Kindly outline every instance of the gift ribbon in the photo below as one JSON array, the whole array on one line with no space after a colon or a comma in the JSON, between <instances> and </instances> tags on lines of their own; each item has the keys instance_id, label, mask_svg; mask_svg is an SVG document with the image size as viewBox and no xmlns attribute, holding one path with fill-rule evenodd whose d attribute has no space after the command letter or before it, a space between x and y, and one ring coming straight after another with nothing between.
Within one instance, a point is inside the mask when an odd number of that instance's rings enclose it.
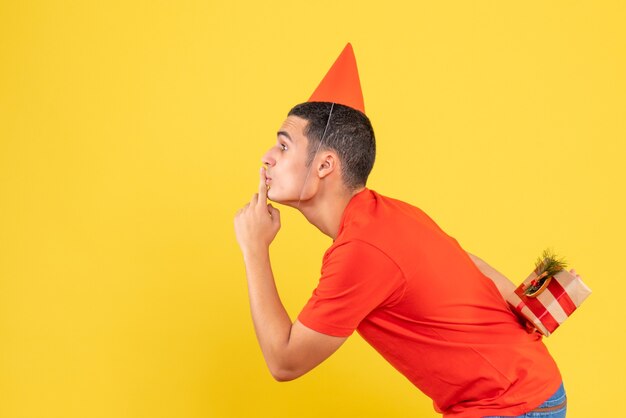
<instances>
[{"instance_id":1,"label":"gift ribbon","mask_svg":"<svg viewBox=\"0 0 626 418\"><path fill-rule=\"evenodd\" d=\"M530 298L523 294L522 290L515 290L522 300L522 302L518 304L517 308L520 312L523 305L527 306L530 310L538 319L545 327L549 332L553 332L560 324L559 323L539 300L535 298Z\"/></svg>"},{"instance_id":2,"label":"gift ribbon","mask_svg":"<svg viewBox=\"0 0 626 418\"><path fill-rule=\"evenodd\" d=\"M548 289L552 294L561 306L568 317L575 311L577 307L569 295L563 287L561 283L554 277L555 281L553 279L548 287Z\"/></svg>"}]
</instances>

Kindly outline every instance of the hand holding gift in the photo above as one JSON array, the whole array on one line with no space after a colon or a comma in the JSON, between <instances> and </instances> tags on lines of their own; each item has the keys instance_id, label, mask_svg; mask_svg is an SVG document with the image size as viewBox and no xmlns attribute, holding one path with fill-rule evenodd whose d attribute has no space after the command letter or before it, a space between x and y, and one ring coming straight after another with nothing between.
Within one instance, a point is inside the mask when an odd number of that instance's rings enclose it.
<instances>
[{"instance_id":1,"label":"hand holding gift","mask_svg":"<svg viewBox=\"0 0 626 418\"><path fill-rule=\"evenodd\" d=\"M582 281L580 277L573 269L568 273L565 269L566 265L564 261L558 258L547 249L536 263L535 269L507 300L516 313L527 320L535 328L544 335L548 336L576 310L589 295L591 291Z\"/></svg>"}]
</instances>

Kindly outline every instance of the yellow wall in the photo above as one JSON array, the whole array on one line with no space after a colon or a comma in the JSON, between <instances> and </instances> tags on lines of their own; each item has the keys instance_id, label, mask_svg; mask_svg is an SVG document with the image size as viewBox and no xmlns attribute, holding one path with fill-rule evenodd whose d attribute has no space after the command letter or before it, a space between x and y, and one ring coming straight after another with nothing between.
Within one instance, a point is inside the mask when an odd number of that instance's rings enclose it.
<instances>
[{"instance_id":1,"label":"yellow wall","mask_svg":"<svg viewBox=\"0 0 626 418\"><path fill-rule=\"evenodd\" d=\"M624 242L626 127L626 7L624 2L389 2L335 1L285 2L50 1L0 3L0 418L317 417L436 417L429 401L355 335L332 358L305 377L287 384L272 381L255 340L248 309L244 270L231 224L235 212L255 191L261 154L275 139L275 133L291 105L306 100L348 40L353 43L359 65L367 111L377 132L379 154L368 186L421 207L468 250L478 254L515 281L524 279L541 251L549 245L571 262L595 293L546 343L561 367L569 394L570 418L617 416L626 376ZM316 285L322 253L331 242L292 210L282 209L283 228L271 249L278 288L293 318Z\"/></svg>"}]
</instances>

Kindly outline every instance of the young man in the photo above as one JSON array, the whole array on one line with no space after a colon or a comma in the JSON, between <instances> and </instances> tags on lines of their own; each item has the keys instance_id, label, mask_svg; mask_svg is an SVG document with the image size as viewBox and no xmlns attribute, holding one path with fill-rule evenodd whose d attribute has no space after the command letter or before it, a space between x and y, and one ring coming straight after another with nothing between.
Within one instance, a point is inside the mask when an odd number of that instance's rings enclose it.
<instances>
[{"instance_id":1,"label":"young man","mask_svg":"<svg viewBox=\"0 0 626 418\"><path fill-rule=\"evenodd\" d=\"M435 409L448 417L519 416L533 410L554 414L544 416L565 417L565 395L559 370L537 333L526 331L502 298L516 286L480 259L467 253L420 209L403 202L383 196L365 186L374 162L375 152L374 132L364 110L354 55L349 43L309 101L294 107L278 131L277 142L263 157L258 193L235 216L235 229L246 267L251 311L257 338L270 371L278 381L292 380L306 373L330 356L355 330L390 363L433 400ZM311 298L293 324L284 308L276 290L269 257L269 246L280 228L280 213L266 199L296 208L323 233L334 240L324 256L320 281Z\"/></svg>"}]
</instances>

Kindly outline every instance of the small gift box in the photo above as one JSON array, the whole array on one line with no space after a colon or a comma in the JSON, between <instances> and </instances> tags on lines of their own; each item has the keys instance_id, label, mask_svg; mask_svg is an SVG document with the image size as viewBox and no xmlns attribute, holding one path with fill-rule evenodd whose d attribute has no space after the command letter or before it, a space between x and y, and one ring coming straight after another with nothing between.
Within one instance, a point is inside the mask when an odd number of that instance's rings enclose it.
<instances>
[{"instance_id":1,"label":"small gift box","mask_svg":"<svg viewBox=\"0 0 626 418\"><path fill-rule=\"evenodd\" d=\"M543 335L548 336L574 312L591 293L590 289L584 284L580 278L564 270L565 265L563 261L558 259L546 251L538 261L535 269L507 300L516 313L526 319Z\"/></svg>"}]
</instances>

